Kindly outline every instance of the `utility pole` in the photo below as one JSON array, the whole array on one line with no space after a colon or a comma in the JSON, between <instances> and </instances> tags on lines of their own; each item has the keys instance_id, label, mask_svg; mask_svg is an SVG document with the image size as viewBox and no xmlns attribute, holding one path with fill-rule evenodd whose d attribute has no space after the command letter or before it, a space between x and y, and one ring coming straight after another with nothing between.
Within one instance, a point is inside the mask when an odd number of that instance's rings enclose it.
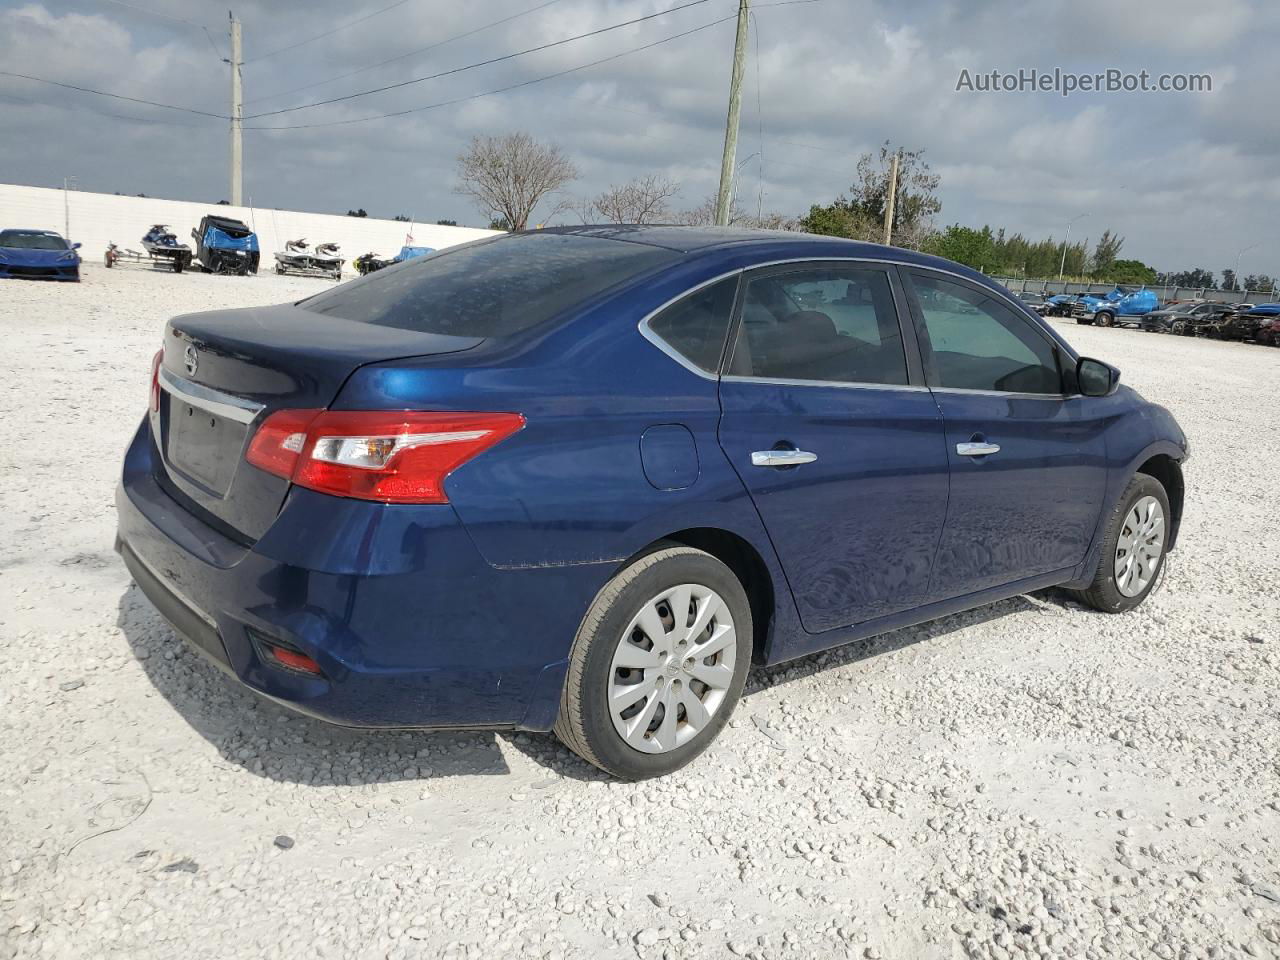
<instances>
[{"instance_id":1,"label":"utility pole","mask_svg":"<svg viewBox=\"0 0 1280 960\"><path fill-rule=\"evenodd\" d=\"M724 227L729 224L741 101L741 88L744 71L748 26L749 0L739 0L736 37L731 76L728 111L720 180L715 212L715 224Z\"/></svg>"},{"instance_id":2,"label":"utility pole","mask_svg":"<svg viewBox=\"0 0 1280 960\"><path fill-rule=\"evenodd\" d=\"M1059 280L1062 281L1065 269L1065 259L1069 243L1069 239L1072 225L1078 220L1088 215L1086 214L1081 214L1076 217L1068 221L1065 238L1063 243L1062 254L1060 262Z\"/></svg>"},{"instance_id":3,"label":"utility pole","mask_svg":"<svg viewBox=\"0 0 1280 960\"><path fill-rule=\"evenodd\" d=\"M883 243L887 246L891 244L892 230L894 218L899 169L900 151L894 153L892 160L891 173L884 222L884 234Z\"/></svg>"},{"instance_id":4,"label":"utility pole","mask_svg":"<svg viewBox=\"0 0 1280 960\"><path fill-rule=\"evenodd\" d=\"M241 24L229 11L231 53L229 62L231 75L230 152L230 204L237 207L242 205L242 135L243 103L241 77L242 55L242 41Z\"/></svg>"},{"instance_id":5,"label":"utility pole","mask_svg":"<svg viewBox=\"0 0 1280 960\"><path fill-rule=\"evenodd\" d=\"M69 244L71 241L71 234L69 226L69 192L74 189L77 189L77 179L74 175L70 177L64 177L64 236Z\"/></svg>"}]
</instances>

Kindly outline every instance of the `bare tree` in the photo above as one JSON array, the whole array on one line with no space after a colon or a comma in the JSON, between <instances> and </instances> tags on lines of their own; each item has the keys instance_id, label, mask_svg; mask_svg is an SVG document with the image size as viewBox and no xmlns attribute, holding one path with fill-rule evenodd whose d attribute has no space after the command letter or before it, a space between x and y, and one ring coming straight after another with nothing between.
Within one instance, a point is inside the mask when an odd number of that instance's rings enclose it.
<instances>
[{"instance_id":1,"label":"bare tree","mask_svg":"<svg viewBox=\"0 0 1280 960\"><path fill-rule=\"evenodd\" d=\"M757 217L746 213L734 198L730 208L729 226L759 229L769 229L795 231L802 228L796 218L775 212L767 213ZM675 214L675 222L689 226L710 226L715 224L716 197L710 196L698 207Z\"/></svg>"},{"instance_id":2,"label":"bare tree","mask_svg":"<svg viewBox=\"0 0 1280 960\"><path fill-rule=\"evenodd\" d=\"M554 144L541 144L528 134L519 132L500 136L473 137L467 151L458 157L458 182L455 192L472 198L479 209L496 220L505 220L511 230L523 230L539 203L577 177L579 173L572 161ZM550 217L568 206L568 201L561 201L545 216Z\"/></svg>"},{"instance_id":3,"label":"bare tree","mask_svg":"<svg viewBox=\"0 0 1280 960\"><path fill-rule=\"evenodd\" d=\"M606 222L646 224L669 220L671 215L666 202L679 193L680 185L664 175L649 174L634 179L624 184L612 186L594 199L582 205L584 220L598 216Z\"/></svg>"}]
</instances>

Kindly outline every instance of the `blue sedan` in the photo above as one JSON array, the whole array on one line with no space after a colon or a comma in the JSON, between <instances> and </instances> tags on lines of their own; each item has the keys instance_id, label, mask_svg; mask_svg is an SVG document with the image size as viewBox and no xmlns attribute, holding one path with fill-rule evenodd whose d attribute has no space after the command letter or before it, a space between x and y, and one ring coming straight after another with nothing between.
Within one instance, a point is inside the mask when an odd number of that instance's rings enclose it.
<instances>
[{"instance_id":1,"label":"blue sedan","mask_svg":"<svg viewBox=\"0 0 1280 960\"><path fill-rule=\"evenodd\" d=\"M81 260L78 253L79 243L70 244L56 232L30 229L0 229L0 278L33 278L78 281Z\"/></svg>"},{"instance_id":2,"label":"blue sedan","mask_svg":"<svg viewBox=\"0 0 1280 960\"><path fill-rule=\"evenodd\" d=\"M128 448L118 495L118 549L142 592L203 655L251 689L313 716L348 726L553 730L582 757L618 777L638 779L672 772L702 751L729 719L752 663L773 664L1029 591L1060 586L1099 611L1128 612L1148 597L1179 531L1188 443L1170 413L1119 384L1115 368L1077 353L1010 293L969 268L909 251L800 234L613 225L520 233L460 246L389 268L294 304L188 315L171 319L154 360L149 408Z\"/></svg>"}]
</instances>

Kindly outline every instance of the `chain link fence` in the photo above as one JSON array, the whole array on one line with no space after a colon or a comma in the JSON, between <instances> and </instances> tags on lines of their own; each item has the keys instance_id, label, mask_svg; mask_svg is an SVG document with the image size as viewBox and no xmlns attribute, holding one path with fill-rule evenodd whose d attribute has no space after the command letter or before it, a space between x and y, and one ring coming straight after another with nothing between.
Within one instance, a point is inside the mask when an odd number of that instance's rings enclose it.
<instances>
[{"instance_id":1,"label":"chain link fence","mask_svg":"<svg viewBox=\"0 0 1280 960\"><path fill-rule=\"evenodd\" d=\"M1196 298L1227 303L1249 303L1274 302L1280 299L1275 286L1268 290L1236 290L1232 291L1201 287L1196 288L1173 285L1150 284L1143 287L1155 292L1163 302ZM1104 294L1114 289L1116 283L1090 283L1060 280L992 277L1014 292L1029 292L1049 296L1059 294ZM1138 284L1121 284L1127 287L1138 287Z\"/></svg>"}]
</instances>

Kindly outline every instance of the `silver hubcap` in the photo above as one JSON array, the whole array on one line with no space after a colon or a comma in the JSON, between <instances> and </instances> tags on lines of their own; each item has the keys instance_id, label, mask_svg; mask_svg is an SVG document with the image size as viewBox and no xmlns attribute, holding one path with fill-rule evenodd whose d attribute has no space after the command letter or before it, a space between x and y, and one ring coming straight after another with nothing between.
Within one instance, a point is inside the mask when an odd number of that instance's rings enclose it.
<instances>
[{"instance_id":1,"label":"silver hubcap","mask_svg":"<svg viewBox=\"0 0 1280 960\"><path fill-rule=\"evenodd\" d=\"M737 649L735 627L728 607L716 592L699 584L683 584L669 588L645 603L620 638L612 661L608 688L609 710L615 729L631 747L646 753L664 753L687 743L706 727L724 701L734 674Z\"/></svg>"},{"instance_id":2,"label":"silver hubcap","mask_svg":"<svg viewBox=\"0 0 1280 960\"><path fill-rule=\"evenodd\" d=\"M1121 594L1130 597L1136 596L1147 588L1155 574L1162 554L1165 529L1163 507L1154 496L1145 496L1134 504L1126 516L1118 539L1114 565L1114 574L1117 587Z\"/></svg>"}]
</instances>

